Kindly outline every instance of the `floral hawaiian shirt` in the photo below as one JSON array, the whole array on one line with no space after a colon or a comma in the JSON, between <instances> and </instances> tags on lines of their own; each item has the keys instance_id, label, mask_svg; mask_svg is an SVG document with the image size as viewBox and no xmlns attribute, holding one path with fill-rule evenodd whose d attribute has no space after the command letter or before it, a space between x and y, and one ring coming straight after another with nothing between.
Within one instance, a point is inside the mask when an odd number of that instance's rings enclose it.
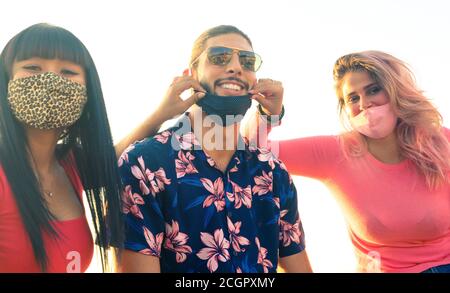
<instances>
[{"instance_id":1,"label":"floral hawaiian shirt","mask_svg":"<svg viewBox=\"0 0 450 293\"><path fill-rule=\"evenodd\" d=\"M125 248L136 252L159 257L162 272L276 272L278 258L300 253L304 248L304 234L297 207L297 191L284 165L269 151L250 147L240 138L245 147L236 150L224 173L216 168L214 160L204 152L190 127L185 127L190 120L185 114L176 126L130 146L122 155L119 161L120 172L124 186L123 197L123 210L126 220L126 233Z\"/></svg>"}]
</instances>

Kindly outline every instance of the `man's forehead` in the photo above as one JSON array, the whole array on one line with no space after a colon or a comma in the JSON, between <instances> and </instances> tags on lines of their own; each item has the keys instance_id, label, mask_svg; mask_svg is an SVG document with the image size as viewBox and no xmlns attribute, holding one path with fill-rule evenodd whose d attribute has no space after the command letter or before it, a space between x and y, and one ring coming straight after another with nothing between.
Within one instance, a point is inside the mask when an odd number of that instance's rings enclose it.
<instances>
[{"instance_id":1,"label":"man's forehead","mask_svg":"<svg viewBox=\"0 0 450 293\"><path fill-rule=\"evenodd\" d=\"M247 40L242 36L238 34L234 33L228 33L230 34L225 34L216 36L209 39L207 41L205 44L205 49L216 46L221 46L233 48L250 51L254 51L253 50L251 46Z\"/></svg>"}]
</instances>

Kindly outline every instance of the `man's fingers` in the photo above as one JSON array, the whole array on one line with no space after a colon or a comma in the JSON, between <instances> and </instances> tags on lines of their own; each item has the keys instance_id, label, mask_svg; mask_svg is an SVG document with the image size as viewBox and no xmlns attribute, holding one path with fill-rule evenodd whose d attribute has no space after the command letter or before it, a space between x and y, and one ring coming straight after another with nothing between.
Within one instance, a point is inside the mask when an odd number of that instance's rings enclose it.
<instances>
[{"instance_id":1,"label":"man's fingers","mask_svg":"<svg viewBox=\"0 0 450 293\"><path fill-rule=\"evenodd\" d=\"M277 92L283 91L282 83L281 82L270 79L259 79L257 83L251 91L248 91L252 94L254 94L258 92L262 93L266 96L270 96L272 93Z\"/></svg>"},{"instance_id":2,"label":"man's fingers","mask_svg":"<svg viewBox=\"0 0 450 293\"><path fill-rule=\"evenodd\" d=\"M202 92L196 92L187 99L184 102L185 110L189 108L191 106L197 102L206 95Z\"/></svg>"},{"instance_id":3,"label":"man's fingers","mask_svg":"<svg viewBox=\"0 0 450 293\"><path fill-rule=\"evenodd\" d=\"M264 107L269 106L269 102L270 102L263 94L259 93L255 94L250 97L255 100Z\"/></svg>"}]
</instances>

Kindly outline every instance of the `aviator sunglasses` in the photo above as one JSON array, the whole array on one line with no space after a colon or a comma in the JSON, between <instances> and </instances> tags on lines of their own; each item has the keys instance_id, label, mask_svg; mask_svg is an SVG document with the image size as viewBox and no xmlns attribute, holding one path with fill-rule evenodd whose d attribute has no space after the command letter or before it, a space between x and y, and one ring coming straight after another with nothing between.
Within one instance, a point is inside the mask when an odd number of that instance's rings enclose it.
<instances>
[{"instance_id":1,"label":"aviator sunglasses","mask_svg":"<svg viewBox=\"0 0 450 293\"><path fill-rule=\"evenodd\" d=\"M228 64L231 60L234 52L238 54L240 64L244 69L249 71L256 72L260 67L262 63L261 56L251 51L246 51L227 47L217 46L215 47L210 47L196 58L192 63L193 64L198 61L201 55L206 52L208 60L211 64L220 66L224 66Z\"/></svg>"}]
</instances>

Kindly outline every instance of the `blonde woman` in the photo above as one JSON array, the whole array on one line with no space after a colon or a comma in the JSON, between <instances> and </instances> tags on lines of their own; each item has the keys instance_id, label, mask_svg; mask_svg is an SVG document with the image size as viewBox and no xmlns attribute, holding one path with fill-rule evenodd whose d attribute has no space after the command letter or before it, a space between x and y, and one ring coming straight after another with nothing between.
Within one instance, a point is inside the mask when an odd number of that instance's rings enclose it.
<instances>
[{"instance_id":1,"label":"blonde woman","mask_svg":"<svg viewBox=\"0 0 450 293\"><path fill-rule=\"evenodd\" d=\"M291 174L319 179L329 188L343 210L358 261L358 270L362 272L450 272L450 130L443 127L441 115L417 87L412 74L404 62L388 54L377 51L365 51L340 57L336 62L333 70L340 115L349 131L337 136L321 136L269 142L269 146L278 146L278 156L285 164ZM266 115L279 114L283 99L260 96L256 86L253 97L261 104L258 112L247 126L247 135L261 147L267 147L267 137L262 130L267 124Z\"/></svg>"}]
</instances>

